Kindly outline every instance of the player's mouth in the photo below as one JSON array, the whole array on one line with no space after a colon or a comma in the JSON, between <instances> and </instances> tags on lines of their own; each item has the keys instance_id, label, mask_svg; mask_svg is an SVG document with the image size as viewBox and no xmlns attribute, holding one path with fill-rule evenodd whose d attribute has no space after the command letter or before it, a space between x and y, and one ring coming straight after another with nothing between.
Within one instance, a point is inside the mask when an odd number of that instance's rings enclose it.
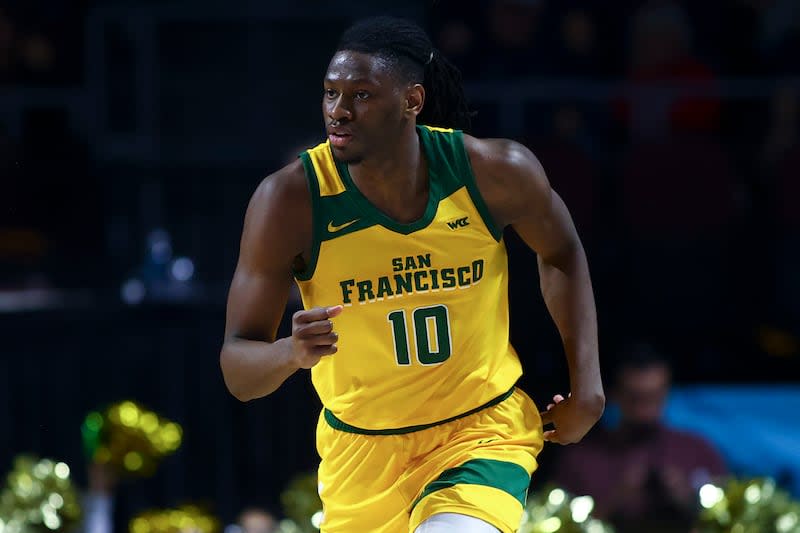
<instances>
[{"instance_id":1,"label":"player's mouth","mask_svg":"<svg viewBox=\"0 0 800 533\"><path fill-rule=\"evenodd\" d=\"M348 133L334 132L329 132L328 138L332 146L339 148L343 148L347 146L352 139L352 135Z\"/></svg>"}]
</instances>

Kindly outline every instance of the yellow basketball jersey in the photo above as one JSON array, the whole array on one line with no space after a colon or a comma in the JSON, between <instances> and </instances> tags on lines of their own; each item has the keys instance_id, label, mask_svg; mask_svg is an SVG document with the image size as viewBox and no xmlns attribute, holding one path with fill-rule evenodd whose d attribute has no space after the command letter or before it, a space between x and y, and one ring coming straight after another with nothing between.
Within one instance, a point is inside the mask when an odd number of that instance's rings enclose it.
<instances>
[{"instance_id":1,"label":"yellow basketball jersey","mask_svg":"<svg viewBox=\"0 0 800 533\"><path fill-rule=\"evenodd\" d=\"M493 401L511 389L521 374L519 358L510 344L507 287L507 256L501 230L495 227L478 190L460 132L419 125L417 129L429 170L429 204L420 220L402 225L375 208L354 184L346 165L334 160L328 142L300 154L312 193L314 246L312 257L305 271L296 273L305 308L343 304L342 314L333 320L339 337L337 354L323 358L312 370L312 380L330 419L342 426L380 432L436 423L459 415Z\"/></svg>"}]
</instances>

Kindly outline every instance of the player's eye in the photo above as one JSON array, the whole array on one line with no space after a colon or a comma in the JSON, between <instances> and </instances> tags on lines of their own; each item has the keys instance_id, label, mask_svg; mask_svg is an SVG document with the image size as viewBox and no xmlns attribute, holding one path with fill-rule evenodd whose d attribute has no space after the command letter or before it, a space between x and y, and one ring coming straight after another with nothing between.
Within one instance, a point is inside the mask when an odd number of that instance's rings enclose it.
<instances>
[{"instance_id":1,"label":"player's eye","mask_svg":"<svg viewBox=\"0 0 800 533\"><path fill-rule=\"evenodd\" d=\"M355 93L355 97L360 100L364 100L368 98L369 97L369 93L365 91L358 91Z\"/></svg>"},{"instance_id":2,"label":"player's eye","mask_svg":"<svg viewBox=\"0 0 800 533\"><path fill-rule=\"evenodd\" d=\"M328 88L324 90L324 93L327 98L331 99L336 98L337 94L337 92L333 89Z\"/></svg>"}]
</instances>

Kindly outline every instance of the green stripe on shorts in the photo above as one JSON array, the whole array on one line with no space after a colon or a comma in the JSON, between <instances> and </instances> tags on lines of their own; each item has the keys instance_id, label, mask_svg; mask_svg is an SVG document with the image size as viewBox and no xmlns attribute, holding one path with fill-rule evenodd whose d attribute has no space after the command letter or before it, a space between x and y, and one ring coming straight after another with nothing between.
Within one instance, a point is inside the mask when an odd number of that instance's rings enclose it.
<instances>
[{"instance_id":1,"label":"green stripe on shorts","mask_svg":"<svg viewBox=\"0 0 800 533\"><path fill-rule=\"evenodd\" d=\"M437 479L426 486L422 493L413 504L412 508L426 496L436 491L451 487L457 484L466 484L481 485L495 488L507 493L516 499L524 506L526 502L527 493L530 483L530 475L522 466L511 462L488 459L472 459L459 466L444 471Z\"/></svg>"}]
</instances>

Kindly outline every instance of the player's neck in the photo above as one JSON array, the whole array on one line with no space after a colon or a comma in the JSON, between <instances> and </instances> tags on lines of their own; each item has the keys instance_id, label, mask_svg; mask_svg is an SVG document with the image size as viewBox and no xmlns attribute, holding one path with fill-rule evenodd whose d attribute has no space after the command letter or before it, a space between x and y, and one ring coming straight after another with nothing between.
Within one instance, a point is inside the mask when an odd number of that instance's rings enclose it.
<instances>
[{"instance_id":1,"label":"player's neck","mask_svg":"<svg viewBox=\"0 0 800 533\"><path fill-rule=\"evenodd\" d=\"M384 150L374 152L358 163L349 165L350 174L358 185L373 188L384 188L390 190L396 194L399 189L415 188L421 177L426 187L427 179L426 166L416 128L408 128L393 142L387 142Z\"/></svg>"},{"instance_id":2,"label":"player's neck","mask_svg":"<svg viewBox=\"0 0 800 533\"><path fill-rule=\"evenodd\" d=\"M410 135L404 134L404 138L387 149L387 152L365 159L357 164L349 165L350 174L360 191L379 209L400 222L410 222L420 217L424 211L428 198L428 165L425 159L416 130L412 128Z\"/></svg>"}]
</instances>

